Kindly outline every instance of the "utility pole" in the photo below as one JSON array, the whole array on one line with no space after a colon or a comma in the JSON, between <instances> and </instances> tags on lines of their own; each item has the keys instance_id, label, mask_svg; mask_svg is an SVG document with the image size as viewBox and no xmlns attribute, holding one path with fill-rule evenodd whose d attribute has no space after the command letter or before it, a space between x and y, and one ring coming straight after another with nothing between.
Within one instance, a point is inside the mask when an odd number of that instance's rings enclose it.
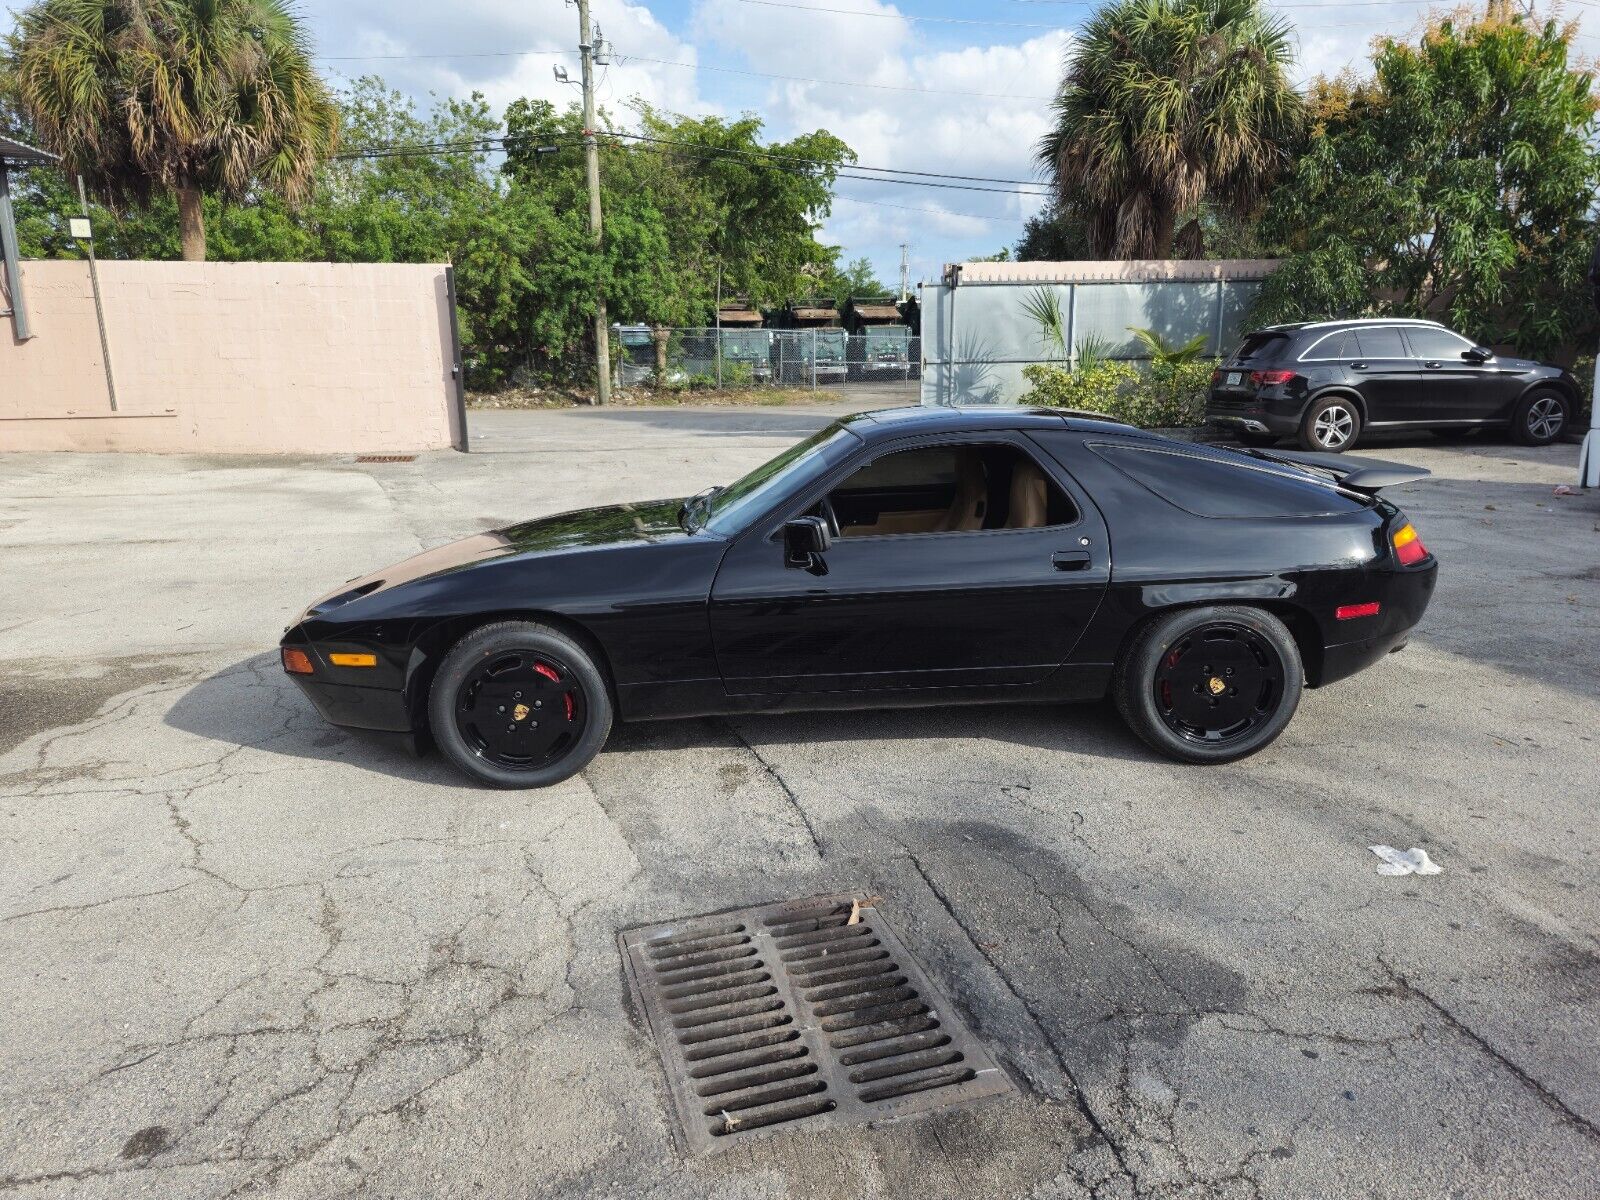
<instances>
[{"instance_id":1,"label":"utility pole","mask_svg":"<svg viewBox=\"0 0 1600 1200\"><path fill-rule=\"evenodd\" d=\"M901 303L905 303L909 297L909 287L908 243L901 243L900 280L900 290L899 299Z\"/></svg>"},{"instance_id":2,"label":"utility pole","mask_svg":"<svg viewBox=\"0 0 1600 1200\"><path fill-rule=\"evenodd\" d=\"M579 15L580 49L582 68L583 121L590 223L594 246L599 250L603 245L602 207L600 191L598 146L595 127L597 121L594 94L594 46L592 41L589 0L576 0ZM597 402L602 405L609 403L611 392L608 319L603 285L597 288L594 328L597 359Z\"/></svg>"}]
</instances>

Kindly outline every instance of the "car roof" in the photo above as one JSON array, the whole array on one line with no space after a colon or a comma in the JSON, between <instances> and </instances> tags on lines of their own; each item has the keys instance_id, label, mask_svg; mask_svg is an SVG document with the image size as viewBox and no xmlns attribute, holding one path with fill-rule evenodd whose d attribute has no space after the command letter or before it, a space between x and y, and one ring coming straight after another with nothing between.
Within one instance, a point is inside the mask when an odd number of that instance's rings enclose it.
<instances>
[{"instance_id":1,"label":"car roof","mask_svg":"<svg viewBox=\"0 0 1600 1200\"><path fill-rule=\"evenodd\" d=\"M1067 409L1003 405L961 406L918 405L860 412L844 418L840 422L863 437L895 436L964 430L979 431L1010 429L1060 429L1064 427L1086 432L1137 433L1136 428L1101 414Z\"/></svg>"},{"instance_id":2,"label":"car roof","mask_svg":"<svg viewBox=\"0 0 1600 1200\"><path fill-rule=\"evenodd\" d=\"M1322 330L1368 326L1393 326L1426 327L1448 329L1441 322L1424 319L1395 317L1397 318L1354 318L1308 322L1297 322L1266 326L1250 332L1251 334L1270 333L1283 333L1288 334L1305 331Z\"/></svg>"}]
</instances>

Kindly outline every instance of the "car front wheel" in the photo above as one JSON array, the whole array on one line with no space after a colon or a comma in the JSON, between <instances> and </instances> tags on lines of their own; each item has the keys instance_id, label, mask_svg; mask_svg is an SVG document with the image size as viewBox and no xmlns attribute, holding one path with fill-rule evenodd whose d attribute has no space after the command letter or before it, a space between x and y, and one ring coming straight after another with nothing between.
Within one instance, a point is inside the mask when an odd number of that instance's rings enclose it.
<instances>
[{"instance_id":1,"label":"car front wheel","mask_svg":"<svg viewBox=\"0 0 1600 1200\"><path fill-rule=\"evenodd\" d=\"M1556 441L1567 429L1570 419L1569 407L1565 398L1557 392L1546 390L1531 392L1521 400L1514 411L1511 424L1512 436L1520 443L1526 445L1545 445Z\"/></svg>"},{"instance_id":2,"label":"car front wheel","mask_svg":"<svg viewBox=\"0 0 1600 1200\"><path fill-rule=\"evenodd\" d=\"M565 632L536 622L508 621L484 626L466 635L447 653L429 690L429 719L434 740L446 758L477 781L499 788L537 788L560 782L588 765L605 742L614 716L609 692L598 665L588 651Z\"/></svg>"},{"instance_id":3,"label":"car front wheel","mask_svg":"<svg viewBox=\"0 0 1600 1200\"><path fill-rule=\"evenodd\" d=\"M1242 606L1215 606L1180 610L1154 619L1139 634L1116 666L1112 697L1127 724L1146 744L1172 758L1191 763L1226 763L1256 752L1273 742L1292 719L1304 687L1304 671L1296 642L1281 621L1264 610Z\"/></svg>"},{"instance_id":4,"label":"car front wheel","mask_svg":"<svg viewBox=\"0 0 1600 1200\"><path fill-rule=\"evenodd\" d=\"M1301 423L1298 439L1302 448L1309 451L1342 452L1354 445L1361 428L1361 418L1353 401L1337 396L1314 402L1307 410Z\"/></svg>"}]
</instances>

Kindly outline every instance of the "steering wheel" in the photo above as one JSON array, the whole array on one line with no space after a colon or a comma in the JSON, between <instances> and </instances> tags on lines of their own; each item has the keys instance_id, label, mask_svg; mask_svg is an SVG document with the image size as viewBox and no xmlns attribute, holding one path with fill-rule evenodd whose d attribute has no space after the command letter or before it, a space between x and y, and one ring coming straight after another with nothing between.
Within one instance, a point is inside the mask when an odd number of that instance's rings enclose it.
<instances>
[{"instance_id":1,"label":"steering wheel","mask_svg":"<svg viewBox=\"0 0 1600 1200\"><path fill-rule=\"evenodd\" d=\"M824 497L820 503L820 513L825 522L831 537L836 538L841 536L839 521L831 502L831 497Z\"/></svg>"}]
</instances>

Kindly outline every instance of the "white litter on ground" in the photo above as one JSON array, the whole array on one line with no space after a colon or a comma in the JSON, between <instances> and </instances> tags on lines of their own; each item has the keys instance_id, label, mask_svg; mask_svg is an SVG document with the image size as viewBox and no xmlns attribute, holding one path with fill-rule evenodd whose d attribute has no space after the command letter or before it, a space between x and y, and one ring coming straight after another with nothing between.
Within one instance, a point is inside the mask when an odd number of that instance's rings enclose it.
<instances>
[{"instance_id":1,"label":"white litter on ground","mask_svg":"<svg viewBox=\"0 0 1600 1200\"><path fill-rule=\"evenodd\" d=\"M1378 874L1386 876L1401 876L1410 874L1431 875L1441 873L1442 868L1431 860L1425 850L1413 847L1405 852L1388 845L1373 845L1368 849L1384 861L1376 868Z\"/></svg>"}]
</instances>

